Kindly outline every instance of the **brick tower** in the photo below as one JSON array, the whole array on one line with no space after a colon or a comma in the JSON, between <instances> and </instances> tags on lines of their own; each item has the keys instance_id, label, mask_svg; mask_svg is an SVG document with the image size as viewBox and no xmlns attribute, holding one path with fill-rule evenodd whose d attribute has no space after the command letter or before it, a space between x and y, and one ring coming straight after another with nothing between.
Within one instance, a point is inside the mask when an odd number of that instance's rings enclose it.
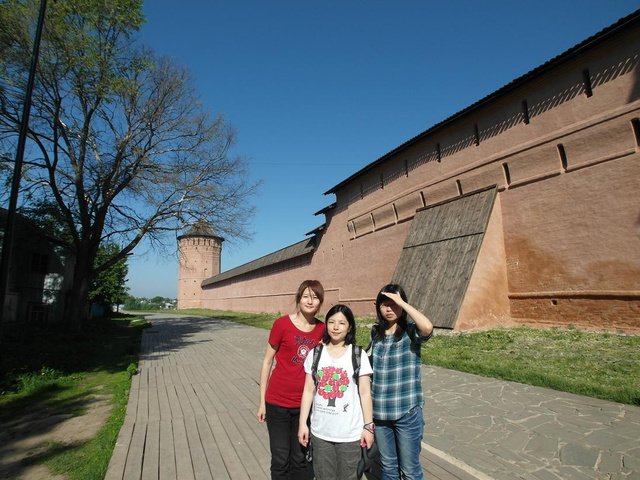
<instances>
[{"instance_id":1,"label":"brick tower","mask_svg":"<svg viewBox=\"0 0 640 480\"><path fill-rule=\"evenodd\" d=\"M179 261L177 309L201 308L201 281L220 273L221 263L221 254L223 238L216 235L208 223L199 219L187 233L178 237L179 247Z\"/></svg>"}]
</instances>

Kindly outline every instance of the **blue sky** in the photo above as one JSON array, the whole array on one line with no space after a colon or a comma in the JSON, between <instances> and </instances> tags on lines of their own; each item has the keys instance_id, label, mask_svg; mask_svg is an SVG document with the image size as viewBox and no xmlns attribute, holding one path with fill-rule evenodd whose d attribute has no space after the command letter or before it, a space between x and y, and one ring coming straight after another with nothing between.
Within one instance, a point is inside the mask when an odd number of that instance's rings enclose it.
<instances>
[{"instance_id":1,"label":"blue sky","mask_svg":"<svg viewBox=\"0 0 640 480\"><path fill-rule=\"evenodd\" d=\"M214 114L222 112L239 134L233 153L247 158L251 177L264 183L253 201L257 209L252 224L253 240L244 243L228 239L223 244L222 267L224 271L304 239L305 234L323 223L324 217L313 214L336 199L323 193L399 145L639 8L640 0L537 0L528 2L499 0L395 0L327 0L323 1L301 0L146 0L144 10L147 20L139 39L160 54L167 55L190 70L205 107ZM158 295L174 298L177 293L177 256L161 257L141 246L130 260L128 285L132 295L150 297Z\"/></svg>"}]
</instances>

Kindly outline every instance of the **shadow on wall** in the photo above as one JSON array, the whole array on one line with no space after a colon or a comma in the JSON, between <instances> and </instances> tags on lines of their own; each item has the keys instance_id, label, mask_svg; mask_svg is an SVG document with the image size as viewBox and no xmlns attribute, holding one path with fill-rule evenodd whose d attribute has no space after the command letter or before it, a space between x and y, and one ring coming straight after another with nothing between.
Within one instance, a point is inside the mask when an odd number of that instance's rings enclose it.
<instances>
[{"instance_id":1,"label":"shadow on wall","mask_svg":"<svg viewBox=\"0 0 640 480\"><path fill-rule=\"evenodd\" d=\"M633 58L629 63L624 70L624 73L634 70L632 73L634 81L631 90L627 99L627 103L631 103L639 99L640 99L640 67L639 69L640 61L640 53L636 53Z\"/></svg>"}]
</instances>

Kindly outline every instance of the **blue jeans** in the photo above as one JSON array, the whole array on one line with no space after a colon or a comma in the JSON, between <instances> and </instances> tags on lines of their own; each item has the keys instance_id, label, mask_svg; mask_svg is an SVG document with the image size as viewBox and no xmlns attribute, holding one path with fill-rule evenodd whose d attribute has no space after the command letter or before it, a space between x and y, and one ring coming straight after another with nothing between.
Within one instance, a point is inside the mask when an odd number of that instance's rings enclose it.
<instances>
[{"instance_id":1,"label":"blue jeans","mask_svg":"<svg viewBox=\"0 0 640 480\"><path fill-rule=\"evenodd\" d=\"M271 480L310 480L314 477L311 465L306 462L303 448L298 441L297 437L299 418L299 409L283 407L266 403L266 417L271 453Z\"/></svg>"},{"instance_id":2,"label":"blue jeans","mask_svg":"<svg viewBox=\"0 0 640 480\"><path fill-rule=\"evenodd\" d=\"M421 406L416 406L396 421L384 421L376 420L375 440L378 444L382 469L382 480L396 480L401 478L407 480L415 480L424 479L420 462L421 441L423 437L424 423Z\"/></svg>"}]
</instances>

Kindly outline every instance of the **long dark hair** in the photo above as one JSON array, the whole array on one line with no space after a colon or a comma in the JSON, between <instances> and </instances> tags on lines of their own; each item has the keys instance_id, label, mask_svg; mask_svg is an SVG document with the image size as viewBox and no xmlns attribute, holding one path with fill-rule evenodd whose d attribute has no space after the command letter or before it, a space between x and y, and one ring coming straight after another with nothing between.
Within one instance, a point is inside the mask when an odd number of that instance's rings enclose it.
<instances>
[{"instance_id":1,"label":"long dark hair","mask_svg":"<svg viewBox=\"0 0 640 480\"><path fill-rule=\"evenodd\" d=\"M377 341L381 340L385 337L385 332L389 326L389 322L383 317L380 311L380 307L383 302L391 299L383 294L383 292L397 293L406 303L407 297L405 292L401 286L397 284L388 284L383 287L378 294L376 300L376 308L377 322L372 328L372 340ZM399 341L406 330L407 326L407 312L403 309L398 319L396 331L394 333L394 341Z\"/></svg>"},{"instance_id":2,"label":"long dark hair","mask_svg":"<svg viewBox=\"0 0 640 480\"><path fill-rule=\"evenodd\" d=\"M341 304L337 304L332 307L328 311L325 316L325 326L329 318L337 313L342 313L348 321L349 326L349 330L346 335L345 340L345 345L353 344L355 341L355 334L356 330L355 319L353 314L351 310L348 306ZM324 333L322 341L326 346L330 341L330 336L328 332L328 325Z\"/></svg>"}]
</instances>

